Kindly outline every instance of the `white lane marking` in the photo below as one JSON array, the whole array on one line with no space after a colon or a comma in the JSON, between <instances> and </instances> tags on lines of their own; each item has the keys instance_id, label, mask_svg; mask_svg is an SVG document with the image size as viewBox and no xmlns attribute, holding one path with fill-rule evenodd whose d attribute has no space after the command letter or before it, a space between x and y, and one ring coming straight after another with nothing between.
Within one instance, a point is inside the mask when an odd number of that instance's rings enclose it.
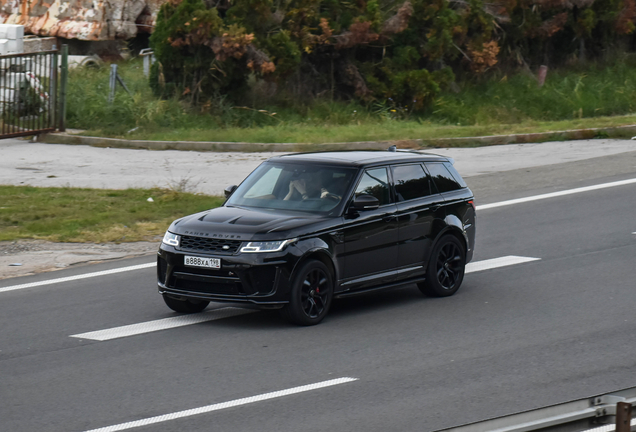
<instances>
[{"instance_id":1,"label":"white lane marking","mask_svg":"<svg viewBox=\"0 0 636 432\"><path fill-rule=\"evenodd\" d=\"M470 273L507 266L540 260L540 258L527 257L517 256L511 255L498 258L491 259L468 263L466 266L465 273Z\"/></svg>"},{"instance_id":2,"label":"white lane marking","mask_svg":"<svg viewBox=\"0 0 636 432\"><path fill-rule=\"evenodd\" d=\"M156 267L156 262L143 264L113 269L104 271L82 274L73 276L47 280L5 287L0 287L0 293L17 290L41 286L66 282L90 278L130 271L154 267Z\"/></svg>"},{"instance_id":3,"label":"white lane marking","mask_svg":"<svg viewBox=\"0 0 636 432\"><path fill-rule=\"evenodd\" d=\"M518 204L539 200L568 195L608 188L632 184L636 183L636 178L626 180L601 184L591 186L572 189L551 193L532 196L528 197L498 202L489 204L479 205L475 208L478 210L483 210L500 207Z\"/></svg>"},{"instance_id":4,"label":"white lane marking","mask_svg":"<svg viewBox=\"0 0 636 432\"><path fill-rule=\"evenodd\" d=\"M70 337L100 341L104 341L114 339L121 338L173 328L226 318L256 312L255 310L231 307L225 307L200 313L187 315L183 315L151 321L96 331L72 335Z\"/></svg>"},{"instance_id":5,"label":"white lane marking","mask_svg":"<svg viewBox=\"0 0 636 432\"><path fill-rule=\"evenodd\" d=\"M173 420L196 415L244 405L310 391L351 382L359 380L357 378L343 377L335 379L278 391L263 394L259 395L201 407L153 417L86 431L87 432L113 432L125 430Z\"/></svg>"}]
</instances>

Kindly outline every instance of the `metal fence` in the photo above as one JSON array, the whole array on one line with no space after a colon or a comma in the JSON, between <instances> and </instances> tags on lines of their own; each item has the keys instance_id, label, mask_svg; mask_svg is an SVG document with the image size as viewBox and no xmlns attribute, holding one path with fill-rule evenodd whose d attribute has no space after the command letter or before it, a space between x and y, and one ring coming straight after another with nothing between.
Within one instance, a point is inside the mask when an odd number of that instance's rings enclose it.
<instances>
[{"instance_id":1,"label":"metal fence","mask_svg":"<svg viewBox=\"0 0 636 432\"><path fill-rule=\"evenodd\" d=\"M58 83L58 50L42 52L0 56L0 139L13 137L34 135L42 133L54 131L59 122L57 97Z\"/></svg>"}]
</instances>

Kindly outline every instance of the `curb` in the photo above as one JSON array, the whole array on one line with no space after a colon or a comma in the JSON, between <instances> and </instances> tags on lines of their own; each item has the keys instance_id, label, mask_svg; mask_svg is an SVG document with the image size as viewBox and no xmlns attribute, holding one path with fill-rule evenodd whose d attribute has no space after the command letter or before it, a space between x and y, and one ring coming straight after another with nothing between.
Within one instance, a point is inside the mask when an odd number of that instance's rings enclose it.
<instances>
[{"instance_id":1,"label":"curb","mask_svg":"<svg viewBox=\"0 0 636 432\"><path fill-rule=\"evenodd\" d=\"M331 143L260 143L224 142L128 140L124 139L82 136L62 132L56 133L42 134L37 137L37 142L53 144L86 145L97 147L104 147L159 150L209 151L220 152L297 152L339 150L384 150L393 144L402 149L417 149L441 147L464 147L515 144L523 144L601 138L626 138L636 135L636 124L616 127L583 129L537 133L453 138L425 139Z\"/></svg>"}]
</instances>

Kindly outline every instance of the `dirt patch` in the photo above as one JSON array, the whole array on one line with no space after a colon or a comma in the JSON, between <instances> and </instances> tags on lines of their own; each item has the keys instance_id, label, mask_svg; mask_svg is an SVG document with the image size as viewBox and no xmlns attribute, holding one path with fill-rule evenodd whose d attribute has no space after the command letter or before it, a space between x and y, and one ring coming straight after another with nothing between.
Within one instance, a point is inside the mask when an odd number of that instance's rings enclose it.
<instances>
[{"instance_id":1,"label":"dirt patch","mask_svg":"<svg viewBox=\"0 0 636 432\"><path fill-rule=\"evenodd\" d=\"M75 265L101 262L111 260L145 255L152 256L158 251L159 241L154 242L112 243L99 244L87 243L57 243L34 240L20 240L8 242L0 242L0 279L10 278L63 269Z\"/></svg>"}]
</instances>

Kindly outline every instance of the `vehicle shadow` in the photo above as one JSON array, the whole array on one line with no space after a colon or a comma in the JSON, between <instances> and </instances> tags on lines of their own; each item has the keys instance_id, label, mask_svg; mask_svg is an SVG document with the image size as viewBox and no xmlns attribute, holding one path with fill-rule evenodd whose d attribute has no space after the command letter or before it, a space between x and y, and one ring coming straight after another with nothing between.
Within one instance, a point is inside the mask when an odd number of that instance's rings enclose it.
<instances>
[{"instance_id":1,"label":"vehicle shadow","mask_svg":"<svg viewBox=\"0 0 636 432\"><path fill-rule=\"evenodd\" d=\"M404 308L416 303L436 301L436 299L424 296L413 283L393 288L333 300L329 314L319 326L327 326L331 323L336 323L346 320L367 315L380 313L398 308ZM211 303L212 308L219 309L225 307L236 307L253 310L255 312L200 324L213 326L218 328L223 327L251 330L262 330L269 331L279 329L300 328L290 323L281 317L278 310L262 310L254 306L239 304L231 304Z\"/></svg>"}]
</instances>

